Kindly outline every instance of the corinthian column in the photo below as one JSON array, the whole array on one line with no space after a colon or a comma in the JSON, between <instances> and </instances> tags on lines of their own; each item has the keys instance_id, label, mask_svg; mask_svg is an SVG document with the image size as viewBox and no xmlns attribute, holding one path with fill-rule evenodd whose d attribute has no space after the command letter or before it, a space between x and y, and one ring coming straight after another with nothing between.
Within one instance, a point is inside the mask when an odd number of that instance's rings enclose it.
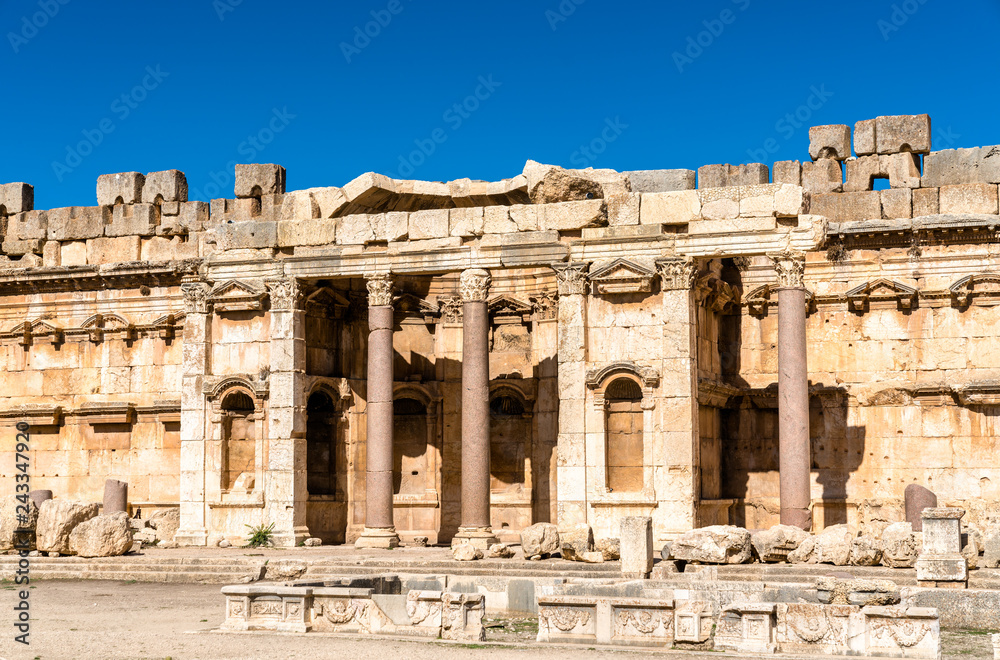
<instances>
[{"instance_id":1,"label":"corinthian column","mask_svg":"<svg viewBox=\"0 0 1000 660\"><path fill-rule=\"evenodd\" d=\"M355 543L357 548L390 548L399 546L399 538L394 527L393 514L393 422L393 280L391 274L379 274L367 277L370 331L368 344L366 425L367 434L366 493L365 530Z\"/></svg>"},{"instance_id":2,"label":"corinthian column","mask_svg":"<svg viewBox=\"0 0 1000 660\"><path fill-rule=\"evenodd\" d=\"M812 525L810 482L809 400L806 339L806 293L803 283L805 255L784 253L772 256L778 279L778 353L779 387L778 399L779 415L779 447L780 523L810 530Z\"/></svg>"},{"instance_id":3,"label":"corinthian column","mask_svg":"<svg viewBox=\"0 0 1000 660\"><path fill-rule=\"evenodd\" d=\"M461 474L462 494L462 516L459 530L452 543L470 543L484 549L498 540L492 533L490 514L490 442L488 313L487 304L491 278L488 271L477 269L463 271L460 281L460 290L463 308L462 397L462 470Z\"/></svg>"}]
</instances>

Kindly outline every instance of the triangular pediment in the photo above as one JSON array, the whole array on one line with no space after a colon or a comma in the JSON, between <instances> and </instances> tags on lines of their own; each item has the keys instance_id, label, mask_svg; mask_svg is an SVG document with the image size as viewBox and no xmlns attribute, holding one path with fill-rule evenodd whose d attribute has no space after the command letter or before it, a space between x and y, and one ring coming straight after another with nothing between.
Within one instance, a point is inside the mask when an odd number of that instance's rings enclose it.
<instances>
[{"instance_id":1,"label":"triangular pediment","mask_svg":"<svg viewBox=\"0 0 1000 660\"><path fill-rule=\"evenodd\" d=\"M530 314L533 310L532 306L528 303L512 296L506 295L502 295L493 298L489 302L489 310L492 315L513 315Z\"/></svg>"},{"instance_id":2,"label":"triangular pediment","mask_svg":"<svg viewBox=\"0 0 1000 660\"><path fill-rule=\"evenodd\" d=\"M432 317L436 317L439 313L438 307L410 293L404 293L394 300L393 306L396 313L404 316L421 317L428 321Z\"/></svg>"},{"instance_id":3,"label":"triangular pediment","mask_svg":"<svg viewBox=\"0 0 1000 660\"><path fill-rule=\"evenodd\" d=\"M349 300L336 291L328 287L321 287L307 296L304 305L307 312L313 315L321 315L336 316L338 312L348 308L350 304Z\"/></svg>"},{"instance_id":4,"label":"triangular pediment","mask_svg":"<svg viewBox=\"0 0 1000 660\"><path fill-rule=\"evenodd\" d=\"M239 280L229 280L215 286L209 293L207 297L207 302L211 303L217 312L236 311L254 311L262 309L262 302L266 294L264 290L253 285Z\"/></svg>"},{"instance_id":5,"label":"triangular pediment","mask_svg":"<svg viewBox=\"0 0 1000 660\"><path fill-rule=\"evenodd\" d=\"M603 294L626 293L649 293L652 289L652 282L656 274L653 270L637 263L623 258L619 258L591 272L589 276L590 281L596 284L598 292Z\"/></svg>"},{"instance_id":6,"label":"triangular pediment","mask_svg":"<svg viewBox=\"0 0 1000 660\"><path fill-rule=\"evenodd\" d=\"M1000 296L1000 275L992 273L984 273L964 277L948 288L961 305L968 304L973 296L980 296L993 297Z\"/></svg>"},{"instance_id":7,"label":"triangular pediment","mask_svg":"<svg viewBox=\"0 0 1000 660\"><path fill-rule=\"evenodd\" d=\"M92 329L117 330L126 329L132 326L130 322L118 314L111 313L109 314L95 314L88 318L80 327L84 329Z\"/></svg>"}]
</instances>

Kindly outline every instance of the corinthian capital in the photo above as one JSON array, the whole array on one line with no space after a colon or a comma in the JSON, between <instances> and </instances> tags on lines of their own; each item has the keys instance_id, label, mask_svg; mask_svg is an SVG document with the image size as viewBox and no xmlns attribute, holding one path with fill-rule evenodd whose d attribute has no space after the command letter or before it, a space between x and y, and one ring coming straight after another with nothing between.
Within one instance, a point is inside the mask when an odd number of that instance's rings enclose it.
<instances>
[{"instance_id":1,"label":"corinthian capital","mask_svg":"<svg viewBox=\"0 0 1000 660\"><path fill-rule=\"evenodd\" d=\"M577 262L566 264L557 264L550 266L556 271L558 286L558 292L560 296L569 295L583 295L587 293L589 262Z\"/></svg>"},{"instance_id":2,"label":"corinthian capital","mask_svg":"<svg viewBox=\"0 0 1000 660\"><path fill-rule=\"evenodd\" d=\"M656 267L661 279L661 287L665 290L687 290L691 289L698 271L697 262L692 258L678 257L661 259L656 261Z\"/></svg>"},{"instance_id":3,"label":"corinthian capital","mask_svg":"<svg viewBox=\"0 0 1000 660\"><path fill-rule=\"evenodd\" d=\"M296 279L293 278L289 279L276 279L264 281L269 292L272 310L279 311L290 311L296 309L300 301L302 295L302 291Z\"/></svg>"},{"instance_id":4,"label":"corinthian capital","mask_svg":"<svg viewBox=\"0 0 1000 660\"><path fill-rule=\"evenodd\" d=\"M196 313L208 313L207 295L209 287L206 283L200 282L186 282L181 284L181 290L183 297L185 312L189 314Z\"/></svg>"},{"instance_id":5,"label":"corinthian capital","mask_svg":"<svg viewBox=\"0 0 1000 660\"><path fill-rule=\"evenodd\" d=\"M805 263L805 255L801 253L784 252L779 254L769 255L773 262L778 281L778 288L795 288L803 286Z\"/></svg>"},{"instance_id":6,"label":"corinthian capital","mask_svg":"<svg viewBox=\"0 0 1000 660\"><path fill-rule=\"evenodd\" d=\"M381 307L392 306L394 289L394 279L391 273L381 273L372 275L366 276L366 284L368 292L368 303L369 307Z\"/></svg>"},{"instance_id":7,"label":"corinthian capital","mask_svg":"<svg viewBox=\"0 0 1000 660\"><path fill-rule=\"evenodd\" d=\"M488 271L480 269L469 269L462 272L460 279L460 294L463 302L484 302L487 300L492 279Z\"/></svg>"}]
</instances>

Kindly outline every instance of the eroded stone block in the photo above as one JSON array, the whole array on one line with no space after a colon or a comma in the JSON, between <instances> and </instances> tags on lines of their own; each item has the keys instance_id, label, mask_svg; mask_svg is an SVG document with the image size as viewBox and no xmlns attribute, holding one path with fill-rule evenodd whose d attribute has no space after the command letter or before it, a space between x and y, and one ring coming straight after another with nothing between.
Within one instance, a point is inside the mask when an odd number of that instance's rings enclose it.
<instances>
[{"instance_id":1,"label":"eroded stone block","mask_svg":"<svg viewBox=\"0 0 1000 660\"><path fill-rule=\"evenodd\" d=\"M811 127L809 131L810 141L809 153L812 160L825 159L831 159L842 161L851 156L851 134L850 127L846 125L826 125Z\"/></svg>"},{"instance_id":2,"label":"eroded stone block","mask_svg":"<svg viewBox=\"0 0 1000 660\"><path fill-rule=\"evenodd\" d=\"M622 575L626 578L647 578L653 566L653 542L652 517L629 516L622 519L620 537L620 555Z\"/></svg>"},{"instance_id":3,"label":"eroded stone block","mask_svg":"<svg viewBox=\"0 0 1000 660\"><path fill-rule=\"evenodd\" d=\"M289 220L278 222L277 233L278 247L308 246L335 244L337 222L332 219L311 219L307 220Z\"/></svg>"},{"instance_id":4,"label":"eroded stone block","mask_svg":"<svg viewBox=\"0 0 1000 660\"><path fill-rule=\"evenodd\" d=\"M217 243L220 249L225 250L245 248L253 249L272 248L278 246L277 231L277 222L240 222L220 226L216 229Z\"/></svg>"},{"instance_id":5,"label":"eroded stone block","mask_svg":"<svg viewBox=\"0 0 1000 660\"><path fill-rule=\"evenodd\" d=\"M410 240L417 240L448 237L449 233L449 211L445 209L412 212L409 216L408 233Z\"/></svg>"},{"instance_id":6,"label":"eroded stone block","mask_svg":"<svg viewBox=\"0 0 1000 660\"><path fill-rule=\"evenodd\" d=\"M833 222L841 222L878 219L882 219L881 199L879 191L858 192L812 195L810 210L812 214L826 217Z\"/></svg>"},{"instance_id":7,"label":"eroded stone block","mask_svg":"<svg viewBox=\"0 0 1000 660\"><path fill-rule=\"evenodd\" d=\"M119 173L102 175L97 179L97 200L98 206L110 206L121 203L128 204L134 204L142 201L142 192L145 179L143 174L136 172Z\"/></svg>"},{"instance_id":8,"label":"eroded stone block","mask_svg":"<svg viewBox=\"0 0 1000 660\"><path fill-rule=\"evenodd\" d=\"M843 175L840 163L832 159L823 159L813 162L806 162L802 163L801 179L803 188L811 194L819 194L839 192L843 189Z\"/></svg>"},{"instance_id":9,"label":"eroded stone block","mask_svg":"<svg viewBox=\"0 0 1000 660\"><path fill-rule=\"evenodd\" d=\"M779 161L774 163L773 170L773 182L793 185L798 186L802 186L802 165L801 161L792 160L788 161Z\"/></svg>"},{"instance_id":10,"label":"eroded stone block","mask_svg":"<svg viewBox=\"0 0 1000 660\"><path fill-rule=\"evenodd\" d=\"M877 153L883 155L910 152L921 154L929 153L931 149L931 121L929 115L920 115L882 116L876 118L876 135Z\"/></svg>"},{"instance_id":11,"label":"eroded stone block","mask_svg":"<svg viewBox=\"0 0 1000 660\"><path fill-rule=\"evenodd\" d=\"M278 164L237 164L235 168L235 185L234 190L236 198L246 198L259 197L270 194L285 194L286 180L286 169Z\"/></svg>"},{"instance_id":12,"label":"eroded stone block","mask_svg":"<svg viewBox=\"0 0 1000 660\"><path fill-rule=\"evenodd\" d=\"M168 170L149 173L145 176L145 181L142 191L142 202L149 204L161 204L165 202L188 202L188 186L185 174L177 170Z\"/></svg>"},{"instance_id":13,"label":"eroded stone block","mask_svg":"<svg viewBox=\"0 0 1000 660\"><path fill-rule=\"evenodd\" d=\"M633 193L646 193L667 192L685 190L694 190L696 186L696 175L695 170L679 169L671 170L653 170L631 171L627 173L630 188Z\"/></svg>"},{"instance_id":14,"label":"eroded stone block","mask_svg":"<svg viewBox=\"0 0 1000 660\"><path fill-rule=\"evenodd\" d=\"M109 237L116 237L132 235L147 236L155 235L157 227L160 222L160 207L153 204L144 203L131 205L117 205L112 208L111 221L105 228L105 235Z\"/></svg>"},{"instance_id":15,"label":"eroded stone block","mask_svg":"<svg viewBox=\"0 0 1000 660\"><path fill-rule=\"evenodd\" d=\"M935 215L939 213L939 188L920 188L912 191L913 217L919 217L929 215Z\"/></svg>"},{"instance_id":16,"label":"eroded stone block","mask_svg":"<svg viewBox=\"0 0 1000 660\"><path fill-rule=\"evenodd\" d=\"M48 210L46 214L47 218L47 239L52 240L82 240L99 237L104 234L105 224L110 221L111 209L106 205L96 207L67 207Z\"/></svg>"},{"instance_id":17,"label":"eroded stone block","mask_svg":"<svg viewBox=\"0 0 1000 660\"><path fill-rule=\"evenodd\" d=\"M900 188L880 191L883 217L888 219L903 218L912 218L912 198L913 192L908 188Z\"/></svg>"},{"instance_id":18,"label":"eroded stone block","mask_svg":"<svg viewBox=\"0 0 1000 660\"><path fill-rule=\"evenodd\" d=\"M963 184L957 185L941 186L939 196L939 209L941 214L998 214L998 186L993 184Z\"/></svg>"},{"instance_id":19,"label":"eroded stone block","mask_svg":"<svg viewBox=\"0 0 1000 660\"><path fill-rule=\"evenodd\" d=\"M931 153L924 158L924 172L922 182L922 187L933 188L949 185L972 183L1000 183L1000 145L963 149L944 150Z\"/></svg>"},{"instance_id":20,"label":"eroded stone block","mask_svg":"<svg viewBox=\"0 0 1000 660\"><path fill-rule=\"evenodd\" d=\"M650 193L641 195L640 218L640 223L644 225L656 224L677 225L687 224L701 218L701 202L697 191L679 191L666 193Z\"/></svg>"},{"instance_id":21,"label":"eroded stone block","mask_svg":"<svg viewBox=\"0 0 1000 660\"><path fill-rule=\"evenodd\" d=\"M24 183L7 183L0 186L0 216L17 214L27 212L33 210L34 196L34 189L30 184Z\"/></svg>"},{"instance_id":22,"label":"eroded stone block","mask_svg":"<svg viewBox=\"0 0 1000 660\"><path fill-rule=\"evenodd\" d=\"M113 238L98 237L87 241L87 263L93 265L137 261L140 255L140 236L124 236Z\"/></svg>"}]
</instances>

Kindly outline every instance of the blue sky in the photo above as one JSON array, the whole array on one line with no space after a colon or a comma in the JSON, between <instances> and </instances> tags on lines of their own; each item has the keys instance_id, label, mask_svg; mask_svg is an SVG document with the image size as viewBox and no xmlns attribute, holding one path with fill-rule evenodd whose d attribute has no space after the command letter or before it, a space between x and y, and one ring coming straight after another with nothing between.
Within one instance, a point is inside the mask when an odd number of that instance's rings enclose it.
<instances>
[{"instance_id":1,"label":"blue sky","mask_svg":"<svg viewBox=\"0 0 1000 660\"><path fill-rule=\"evenodd\" d=\"M177 0L167 1L1 0L4 138L0 150L0 181L27 181L35 186L37 208L95 204L95 181L101 173L179 169L187 173L192 198L232 197L233 162L276 162L288 168L288 189L343 184L367 170L413 179L446 180L465 177L493 180L517 175L528 158L567 166L648 169L807 158L809 125L852 122L885 114L930 113L935 149L1000 143L995 36L1000 28L1000 1L979 0L956 4L932 0L848 0L834 3L745 0L639 3L582 0L488 3L406 0L276 3L259 0Z\"/></svg>"}]
</instances>

